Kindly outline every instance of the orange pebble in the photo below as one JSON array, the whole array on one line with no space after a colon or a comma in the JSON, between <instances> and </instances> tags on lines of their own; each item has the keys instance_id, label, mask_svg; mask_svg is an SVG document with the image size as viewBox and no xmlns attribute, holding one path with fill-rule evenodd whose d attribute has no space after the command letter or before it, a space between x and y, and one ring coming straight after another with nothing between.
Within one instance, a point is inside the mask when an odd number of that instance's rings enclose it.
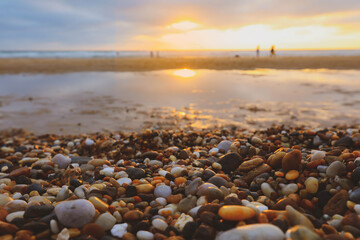
<instances>
[{"instance_id":1,"label":"orange pebble","mask_svg":"<svg viewBox=\"0 0 360 240\"><path fill-rule=\"evenodd\" d=\"M187 179L186 181L186 178L182 177L179 177L174 180L176 181L174 181L177 186L182 185L180 184L186 183Z\"/></svg>"},{"instance_id":2,"label":"orange pebble","mask_svg":"<svg viewBox=\"0 0 360 240\"><path fill-rule=\"evenodd\" d=\"M249 219L255 216L255 211L252 209L248 207L236 205L227 205L221 207L218 212L219 216L225 220L234 221L240 221L242 220Z\"/></svg>"},{"instance_id":3,"label":"orange pebble","mask_svg":"<svg viewBox=\"0 0 360 240\"><path fill-rule=\"evenodd\" d=\"M296 170L291 170L287 172L285 176L286 179L289 180L294 180L298 178L299 176L299 172Z\"/></svg>"},{"instance_id":4,"label":"orange pebble","mask_svg":"<svg viewBox=\"0 0 360 240\"><path fill-rule=\"evenodd\" d=\"M142 199L138 196L134 196L133 199L136 200L134 201L138 203L142 201Z\"/></svg>"},{"instance_id":5,"label":"orange pebble","mask_svg":"<svg viewBox=\"0 0 360 240\"><path fill-rule=\"evenodd\" d=\"M163 181L166 179L162 176L157 176L152 179L154 180L159 180Z\"/></svg>"},{"instance_id":6,"label":"orange pebble","mask_svg":"<svg viewBox=\"0 0 360 240\"><path fill-rule=\"evenodd\" d=\"M284 177L284 173L280 171L276 171L275 174L275 176L280 177Z\"/></svg>"}]
</instances>

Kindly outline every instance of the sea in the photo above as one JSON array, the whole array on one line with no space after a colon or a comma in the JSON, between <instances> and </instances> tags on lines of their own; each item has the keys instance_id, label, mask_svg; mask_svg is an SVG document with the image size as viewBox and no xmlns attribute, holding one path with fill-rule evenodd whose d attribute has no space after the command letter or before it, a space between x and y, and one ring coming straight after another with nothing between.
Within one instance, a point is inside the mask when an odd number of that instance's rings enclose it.
<instances>
[{"instance_id":1,"label":"sea","mask_svg":"<svg viewBox=\"0 0 360 240\"><path fill-rule=\"evenodd\" d=\"M249 56L255 56L256 54L255 50L251 51L238 51L234 50L222 51L11 51L8 50L4 51L0 51L0 58L111 58L122 57L126 58L131 57L150 57L151 55L154 57L218 57ZM277 56L360 56L360 49L355 50L277 50L276 53ZM268 50L260 51L260 56L269 56L270 52Z\"/></svg>"}]
</instances>

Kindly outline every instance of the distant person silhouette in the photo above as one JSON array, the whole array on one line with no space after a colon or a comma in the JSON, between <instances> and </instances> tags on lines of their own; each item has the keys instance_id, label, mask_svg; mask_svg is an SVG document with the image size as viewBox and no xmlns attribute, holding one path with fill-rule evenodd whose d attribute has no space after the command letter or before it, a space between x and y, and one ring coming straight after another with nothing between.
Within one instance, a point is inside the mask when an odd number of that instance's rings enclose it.
<instances>
[{"instance_id":1,"label":"distant person silhouette","mask_svg":"<svg viewBox=\"0 0 360 240\"><path fill-rule=\"evenodd\" d=\"M273 46L275 45L271 46L271 51L270 49L271 56L275 56L275 46Z\"/></svg>"},{"instance_id":2,"label":"distant person silhouette","mask_svg":"<svg viewBox=\"0 0 360 240\"><path fill-rule=\"evenodd\" d=\"M153 51L150 51L150 58L153 58L154 56Z\"/></svg>"},{"instance_id":3,"label":"distant person silhouette","mask_svg":"<svg viewBox=\"0 0 360 240\"><path fill-rule=\"evenodd\" d=\"M159 58L160 56L159 51L157 51L156 54L156 58Z\"/></svg>"},{"instance_id":4,"label":"distant person silhouette","mask_svg":"<svg viewBox=\"0 0 360 240\"><path fill-rule=\"evenodd\" d=\"M259 57L260 55L260 47L258 45L256 51L256 56Z\"/></svg>"}]
</instances>

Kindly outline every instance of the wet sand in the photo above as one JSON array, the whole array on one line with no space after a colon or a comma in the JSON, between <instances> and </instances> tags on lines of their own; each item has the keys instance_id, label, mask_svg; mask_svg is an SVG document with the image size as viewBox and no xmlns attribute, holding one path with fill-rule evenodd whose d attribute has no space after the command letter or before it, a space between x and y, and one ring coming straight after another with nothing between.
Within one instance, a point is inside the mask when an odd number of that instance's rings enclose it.
<instances>
[{"instance_id":1,"label":"wet sand","mask_svg":"<svg viewBox=\"0 0 360 240\"><path fill-rule=\"evenodd\" d=\"M55 74L53 73L85 72L90 71L94 72L103 71L144 71L159 70L181 68L202 69L225 70L241 70L261 68L284 69L317 69L321 68L334 69L360 69L360 56L340 56L318 57L262 57L258 58L254 57L240 57L238 58L223 58L219 57L209 58L111 58L67 59L63 58L53 59L28 59L24 58L0 59L0 74L36 73Z\"/></svg>"}]
</instances>

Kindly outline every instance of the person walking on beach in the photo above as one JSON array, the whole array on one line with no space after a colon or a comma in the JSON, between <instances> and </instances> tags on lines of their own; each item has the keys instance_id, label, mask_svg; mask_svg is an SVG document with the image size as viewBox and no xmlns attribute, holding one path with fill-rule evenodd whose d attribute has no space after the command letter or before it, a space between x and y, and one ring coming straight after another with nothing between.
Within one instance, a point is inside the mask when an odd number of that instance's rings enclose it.
<instances>
[{"instance_id":1,"label":"person walking on beach","mask_svg":"<svg viewBox=\"0 0 360 240\"><path fill-rule=\"evenodd\" d=\"M153 58L154 56L153 51L150 51L150 58Z\"/></svg>"},{"instance_id":2,"label":"person walking on beach","mask_svg":"<svg viewBox=\"0 0 360 240\"><path fill-rule=\"evenodd\" d=\"M273 44L271 47L270 54L271 52L271 56L275 56L275 47Z\"/></svg>"},{"instance_id":3,"label":"person walking on beach","mask_svg":"<svg viewBox=\"0 0 360 240\"><path fill-rule=\"evenodd\" d=\"M259 57L260 55L260 48L258 44L256 51L256 56Z\"/></svg>"}]
</instances>

